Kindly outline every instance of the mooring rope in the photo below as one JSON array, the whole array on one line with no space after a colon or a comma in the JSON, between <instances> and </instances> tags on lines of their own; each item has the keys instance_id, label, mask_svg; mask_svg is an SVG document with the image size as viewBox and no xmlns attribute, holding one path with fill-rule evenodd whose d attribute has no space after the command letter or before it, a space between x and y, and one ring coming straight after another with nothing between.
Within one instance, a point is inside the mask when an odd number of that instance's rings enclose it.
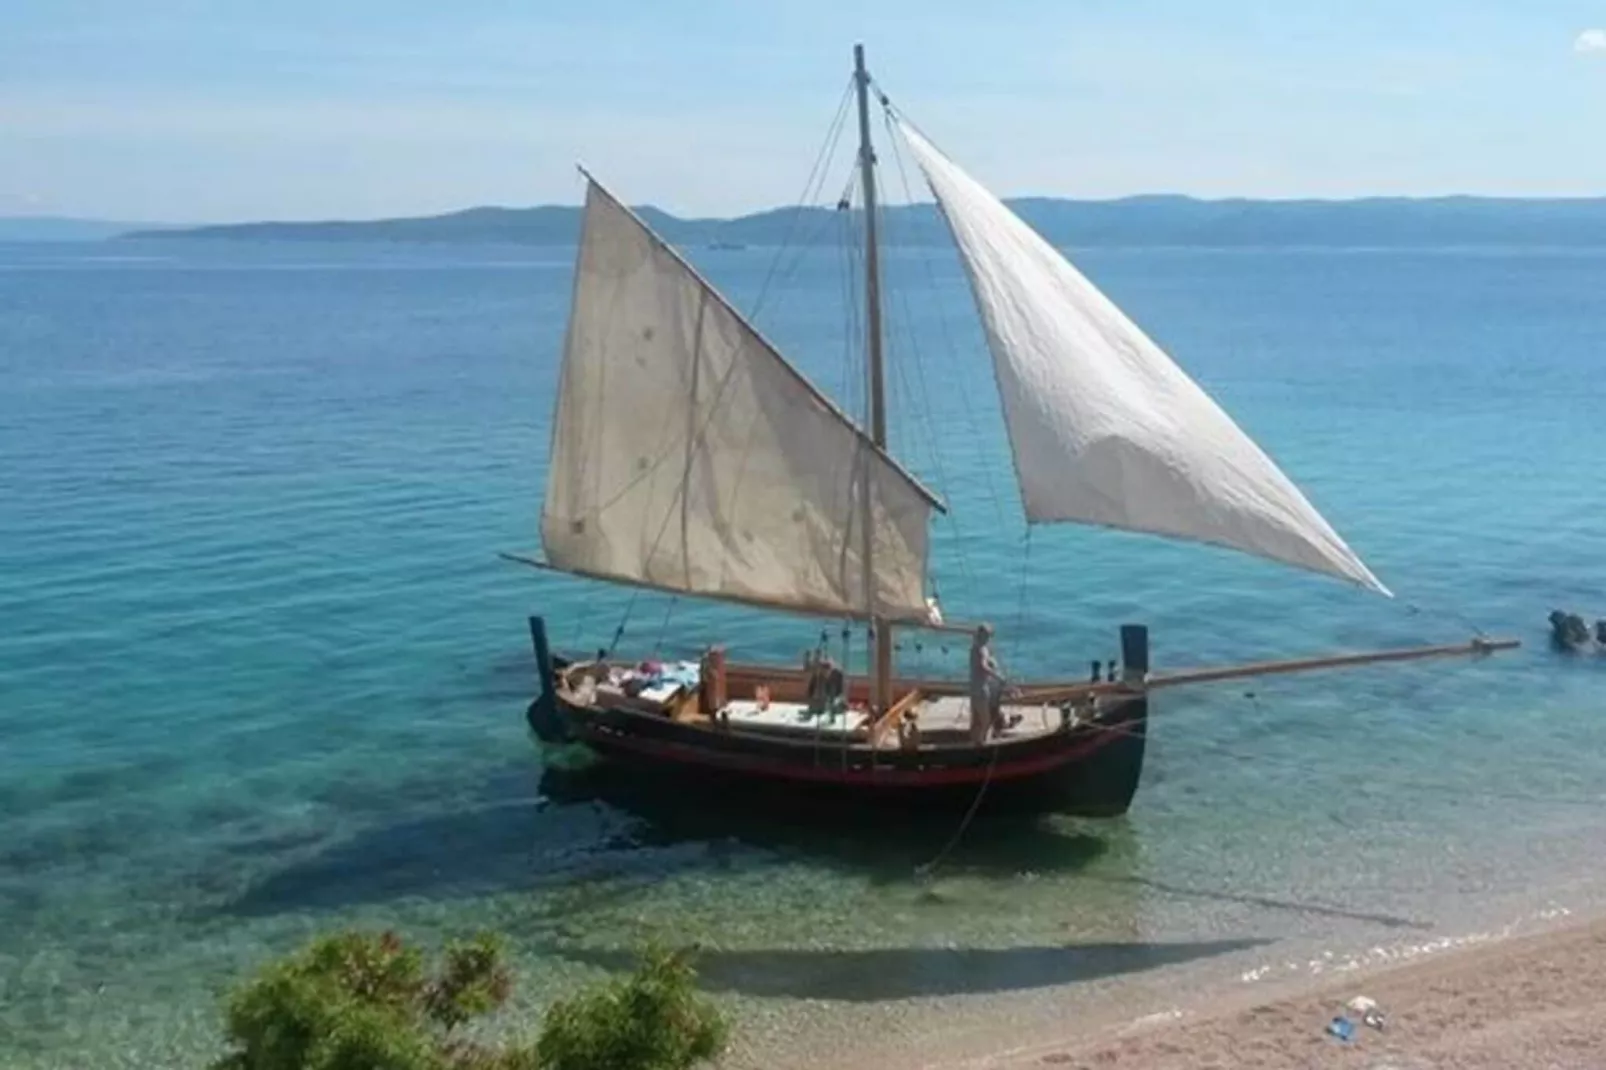
<instances>
[{"instance_id":1,"label":"mooring rope","mask_svg":"<svg viewBox=\"0 0 1606 1070\"><path fill-rule=\"evenodd\" d=\"M930 877L952 851L958 846L980 808L992 779L1001 746L1001 742L993 742L986 773L969 808L950 839L938 853L928 862L915 868L916 875L922 877Z\"/></svg>"}]
</instances>

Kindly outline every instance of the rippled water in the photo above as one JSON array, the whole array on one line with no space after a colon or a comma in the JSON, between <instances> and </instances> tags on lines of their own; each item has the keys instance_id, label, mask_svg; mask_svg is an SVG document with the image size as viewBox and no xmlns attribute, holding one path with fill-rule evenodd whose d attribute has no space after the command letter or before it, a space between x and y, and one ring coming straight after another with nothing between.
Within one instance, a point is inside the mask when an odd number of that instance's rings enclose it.
<instances>
[{"instance_id":1,"label":"rippled water","mask_svg":"<svg viewBox=\"0 0 1606 1070\"><path fill-rule=\"evenodd\" d=\"M1171 693L1157 701L1150 765L1128 820L972 828L930 876L917 876L955 829L813 833L726 813L670 818L542 798L540 760L521 723L530 680L523 616L547 612L560 643L589 650L625 623L624 649L688 652L717 637L741 655L795 656L816 625L575 584L498 562L496 550L533 548L571 256L566 250L164 245L0 247L0 1051L17 1067L199 1066L216 1044L216 995L239 971L329 925L388 923L428 941L490 923L514 937L530 1003L612 966L637 939L658 933L705 943L705 979L736 1011L747 1060L769 1066L817 1059L827 1046L954 1052L979 1044L978 1022L1044 1029L1094 1005L1150 1006L1178 988L1309 970L1324 952L1385 955L1597 898L1606 819L1606 661L1561 658L1543 646L1543 616L1555 605L1606 616L1606 490L1595 449L1606 401L1606 252L1089 251L1079 259L1278 458L1399 598L1395 603L1220 551L1071 528L1023 531L988 366L955 263L895 252L891 262L894 433L901 455L954 506L933 541L937 576L950 616L994 619L1012 668L1066 674L1113 653L1121 621L1148 620L1161 667L1508 632L1529 645L1490 661L1379 668ZM692 252L789 352L846 405L862 397L843 327L843 259L832 249L802 254L767 284L768 251ZM955 654L907 640L904 661L930 670L954 664Z\"/></svg>"}]
</instances>

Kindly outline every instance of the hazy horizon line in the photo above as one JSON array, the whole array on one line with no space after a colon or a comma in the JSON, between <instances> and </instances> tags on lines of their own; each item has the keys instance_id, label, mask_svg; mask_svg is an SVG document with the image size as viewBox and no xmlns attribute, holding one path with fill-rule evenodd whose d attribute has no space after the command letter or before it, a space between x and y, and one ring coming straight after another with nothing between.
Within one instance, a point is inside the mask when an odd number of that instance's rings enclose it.
<instances>
[{"instance_id":1,"label":"hazy horizon line","mask_svg":"<svg viewBox=\"0 0 1606 1070\"><path fill-rule=\"evenodd\" d=\"M1362 194L1351 196L1203 196L1189 193L1145 192L1106 197L1088 197L1035 193L1004 196L1004 202L1053 202L1114 205L1138 201L1182 201L1204 204L1360 204L1382 202L1429 202L1460 201L1550 203L1557 204L1606 201L1606 190L1599 194L1557 195L1458 193L1413 194ZM407 215L281 216L207 220L136 219L57 212L0 214L0 220L10 222L63 223L126 226L133 228L234 226L263 223L284 224L371 223L447 217L478 211L502 211L581 210L583 203L548 202L533 204L479 203L456 208L418 211ZM826 204L778 204L727 215L683 214L650 201L631 205L635 210L653 210L686 222L734 221L776 212L804 209L833 210ZM923 200L882 205L890 210L933 205L933 200Z\"/></svg>"}]
</instances>

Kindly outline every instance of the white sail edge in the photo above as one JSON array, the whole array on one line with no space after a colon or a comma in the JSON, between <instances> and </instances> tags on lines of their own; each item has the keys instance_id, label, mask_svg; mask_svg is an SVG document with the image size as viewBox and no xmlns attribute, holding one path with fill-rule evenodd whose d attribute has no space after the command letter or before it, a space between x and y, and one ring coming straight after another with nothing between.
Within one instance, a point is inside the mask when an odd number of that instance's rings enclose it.
<instances>
[{"instance_id":1,"label":"white sail edge","mask_svg":"<svg viewBox=\"0 0 1606 1070\"><path fill-rule=\"evenodd\" d=\"M1386 596L1392 595L1283 472L1218 405L1114 304L1043 238L895 112L892 119L913 151L961 256L991 352L1022 497L1029 523L1074 522L1211 544L1343 579Z\"/></svg>"}]
</instances>

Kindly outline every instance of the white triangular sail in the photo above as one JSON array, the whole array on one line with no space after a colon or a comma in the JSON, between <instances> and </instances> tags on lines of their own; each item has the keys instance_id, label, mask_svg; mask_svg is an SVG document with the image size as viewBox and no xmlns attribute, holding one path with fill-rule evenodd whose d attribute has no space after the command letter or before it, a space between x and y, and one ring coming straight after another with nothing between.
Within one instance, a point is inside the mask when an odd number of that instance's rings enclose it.
<instances>
[{"instance_id":1,"label":"white triangular sail","mask_svg":"<svg viewBox=\"0 0 1606 1070\"><path fill-rule=\"evenodd\" d=\"M571 316L565 343L542 525L543 546L551 566L578 574L764 606L860 618L924 621L928 612L924 589L930 512L938 503L792 367L703 279L628 209L592 180L588 186ZM875 605L867 605L863 556L863 478L870 479Z\"/></svg>"},{"instance_id":2,"label":"white triangular sail","mask_svg":"<svg viewBox=\"0 0 1606 1070\"><path fill-rule=\"evenodd\" d=\"M905 122L899 122L960 249L994 362L1027 519L1031 522L1078 522L1205 542L1347 579L1385 595L1389 593L1277 466L1169 357L1044 239Z\"/></svg>"}]
</instances>

